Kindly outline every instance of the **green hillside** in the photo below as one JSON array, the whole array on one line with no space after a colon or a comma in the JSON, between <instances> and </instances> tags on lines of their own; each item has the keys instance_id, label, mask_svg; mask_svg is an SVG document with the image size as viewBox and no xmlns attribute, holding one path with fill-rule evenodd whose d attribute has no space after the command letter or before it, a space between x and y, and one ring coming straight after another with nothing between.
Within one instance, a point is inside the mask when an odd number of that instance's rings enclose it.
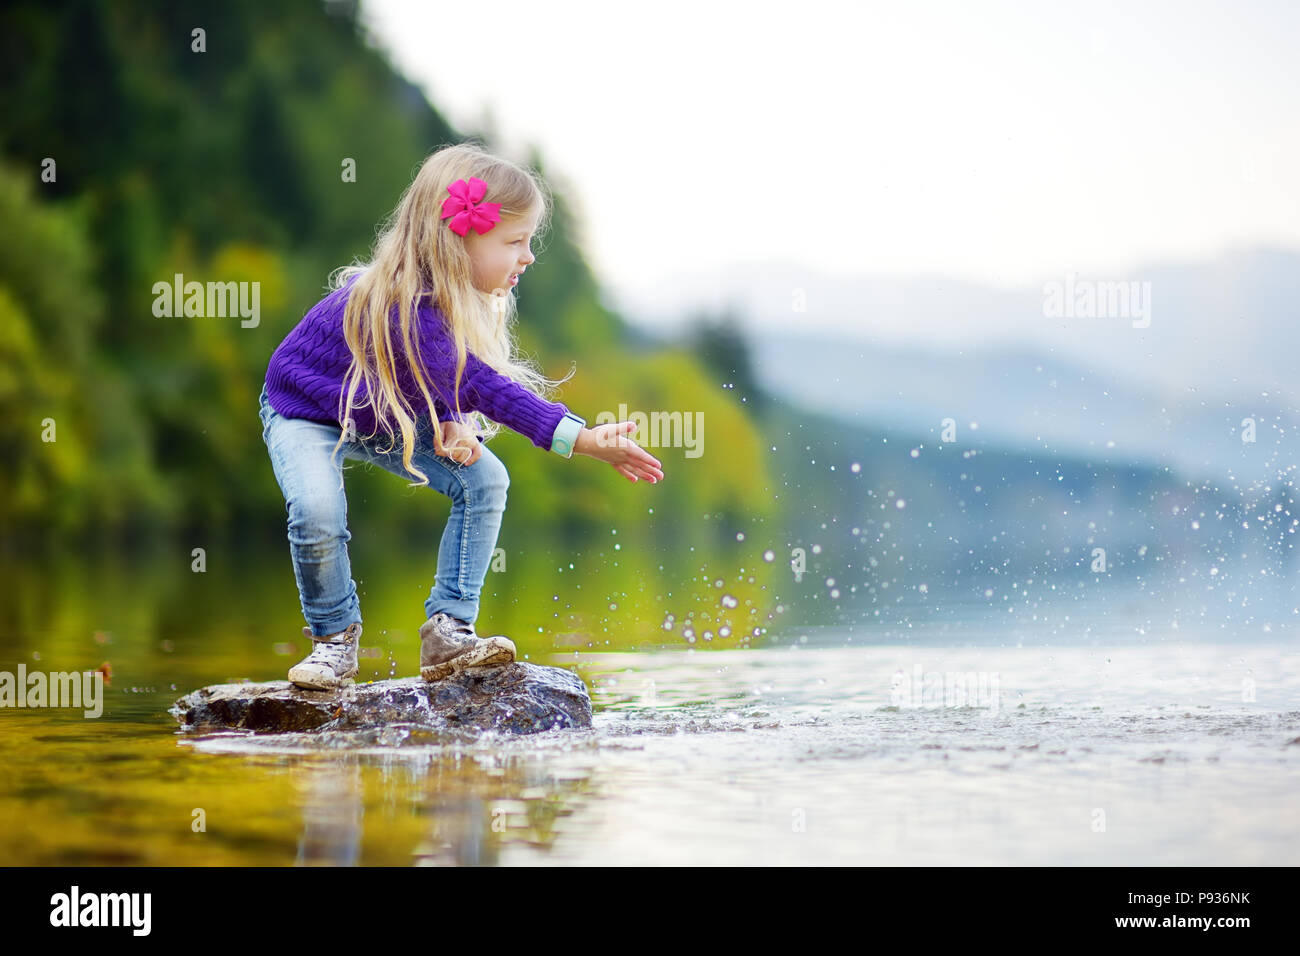
<instances>
[{"instance_id":1,"label":"green hillside","mask_svg":"<svg viewBox=\"0 0 1300 956\"><path fill-rule=\"evenodd\" d=\"M0 439L8 450L0 478L0 527L7 541L210 531L283 533L283 506L261 440L255 402L270 353L322 293L330 270L366 254L375 230L428 152L475 135L457 130L367 42L351 6L294 0L283 3L40 2L7 3L0 13L0 71L5 104L0 137ZM653 506L659 515L766 514L773 505L761 438L737 392L722 388L722 359L697 339L675 346L648 344L598 301L598 282L575 243L569 207L557 188L555 221L520 297L520 339L553 378L578 365L559 397L588 419L620 407L703 414L707 454L687 458L682 447L654 447L667 479L653 489L628 483L605 465L539 454L524 438L504 432L492 445L512 470L511 520L558 519L582 528L618 520L625 529ZM260 283L260 320L154 315L152 286L179 273L187 280ZM396 530L403 523L409 489L393 476L357 470L355 512ZM512 157L547 171L543 156ZM347 162L355 163L355 182L342 175ZM718 523L694 521L703 534Z\"/></svg>"}]
</instances>

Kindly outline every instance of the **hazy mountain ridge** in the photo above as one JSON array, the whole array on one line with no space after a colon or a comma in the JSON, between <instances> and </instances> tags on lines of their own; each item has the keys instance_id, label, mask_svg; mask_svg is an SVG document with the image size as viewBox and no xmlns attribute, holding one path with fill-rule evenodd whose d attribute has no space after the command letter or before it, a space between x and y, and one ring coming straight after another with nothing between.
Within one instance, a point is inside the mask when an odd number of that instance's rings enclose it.
<instances>
[{"instance_id":1,"label":"hazy mountain ridge","mask_svg":"<svg viewBox=\"0 0 1300 956\"><path fill-rule=\"evenodd\" d=\"M1151 263L1117 274L1074 273L1074 281L1150 283L1150 298L1142 303L1151 322L1139 329L1145 318L1049 318L1045 313L1046 283L1066 281L1067 270L1012 289L944 276L831 276L784 262L756 262L715 271L663 278L642 288L621 290L617 300L628 314L653 327L670 328L701 312L731 312L750 332L800 332L814 338L926 344L939 351L978 346L1054 350L1087 366L1110 369L1135 382L1158 382L1165 388L1194 388L1202 394L1235 398L1264 391L1280 394L1285 404L1300 405L1300 250L1255 247L1200 261Z\"/></svg>"},{"instance_id":2,"label":"hazy mountain ridge","mask_svg":"<svg viewBox=\"0 0 1300 956\"><path fill-rule=\"evenodd\" d=\"M790 264L765 262L683 277L619 298L627 312L645 322L666 321L666 316L730 315L747 338L758 383L782 400L859 424L887 424L937 439L943 418L955 418L959 439L1066 454L1117 464L1166 465L1190 479L1268 481L1300 461L1300 322L1300 251L1262 247L1235 251L1201 262L1155 263L1121 275L1077 276L1077 280L1150 283L1146 328L1138 318L1046 318L1044 285L1008 289L945 277L830 277ZM1254 420L1255 442L1242 442L1242 422ZM1043 280L1065 282L1065 273Z\"/></svg>"},{"instance_id":3,"label":"hazy mountain ridge","mask_svg":"<svg viewBox=\"0 0 1300 956\"><path fill-rule=\"evenodd\" d=\"M1092 369L1028 349L931 351L852 340L758 332L751 336L752 360L759 383L785 401L866 427L876 424L907 430L938 443L944 419L955 419L957 440L1028 451L1057 453L1115 465L1167 466L1189 478L1261 480L1296 462L1295 438L1300 422L1296 410L1269 398L1231 402L1203 399L1189 391L1186 398L1157 387L1145 388L1107 370ZM1248 416L1256 419L1255 443L1241 442L1241 421Z\"/></svg>"}]
</instances>

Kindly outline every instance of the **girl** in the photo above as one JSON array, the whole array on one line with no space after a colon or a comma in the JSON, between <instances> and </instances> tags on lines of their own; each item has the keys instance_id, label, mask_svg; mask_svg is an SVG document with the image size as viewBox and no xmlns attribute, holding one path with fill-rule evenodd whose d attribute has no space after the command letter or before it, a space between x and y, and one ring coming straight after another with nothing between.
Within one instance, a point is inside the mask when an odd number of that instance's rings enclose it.
<instances>
[{"instance_id":1,"label":"girl","mask_svg":"<svg viewBox=\"0 0 1300 956\"><path fill-rule=\"evenodd\" d=\"M590 427L564 405L535 395L563 382L548 379L518 356L512 333L515 303L510 293L534 258L529 241L548 221L550 206L544 185L533 172L491 155L472 143L443 148L427 158L378 237L369 263L338 270L330 294L313 307L273 352L259 402L263 435L286 506L291 557L313 651L287 674L296 686L323 690L351 683L358 670L361 609L350 571L342 460L364 460L448 495L453 505L440 545L435 582L423 607L420 674L432 682L471 667L513 662L516 646L505 636L480 638L474 632L481 590L501 525L510 477L501 461L480 443L496 435L498 422L568 459L575 452L607 462L630 481L663 479L661 463L626 436L636 427L632 421Z\"/></svg>"}]
</instances>

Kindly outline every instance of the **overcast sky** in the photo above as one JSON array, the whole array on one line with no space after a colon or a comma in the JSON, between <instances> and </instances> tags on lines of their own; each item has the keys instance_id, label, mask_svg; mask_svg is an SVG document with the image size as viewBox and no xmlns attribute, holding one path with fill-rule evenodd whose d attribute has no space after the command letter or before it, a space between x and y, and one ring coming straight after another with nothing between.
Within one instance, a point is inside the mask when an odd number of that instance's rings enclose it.
<instances>
[{"instance_id":1,"label":"overcast sky","mask_svg":"<svg viewBox=\"0 0 1300 956\"><path fill-rule=\"evenodd\" d=\"M788 262L832 274L948 275L1008 286L1043 282L1069 271L1116 277L1149 260L1205 257L1257 241L1300 245L1300 3L1096 2L1061 4L991 2L877 3L812 0L778 4L657 1L651 4L497 1L489 4L363 0L363 17L395 63L458 127L479 128L489 110L508 150L536 142L582 220L586 253L612 290L651 289L676 274L756 261Z\"/></svg>"}]
</instances>

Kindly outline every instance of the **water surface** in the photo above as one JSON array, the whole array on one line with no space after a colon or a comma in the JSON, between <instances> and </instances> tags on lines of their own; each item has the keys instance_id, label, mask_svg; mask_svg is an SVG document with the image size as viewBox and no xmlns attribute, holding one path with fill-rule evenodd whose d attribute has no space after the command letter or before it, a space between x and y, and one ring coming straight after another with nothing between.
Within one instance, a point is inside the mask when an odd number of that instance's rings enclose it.
<instances>
[{"instance_id":1,"label":"water surface","mask_svg":"<svg viewBox=\"0 0 1300 956\"><path fill-rule=\"evenodd\" d=\"M1261 641L1228 646L1215 634L1148 626L1121 645L1096 637L1041 647L1013 629L976 626L956 641L949 621L910 627L904 644L893 629L773 629L762 646L731 650L575 651L547 655L547 662L576 669L590 687L596 712L591 731L555 731L527 738L442 736L403 724L368 732L262 737L240 734L181 736L164 709L178 694L166 686L112 686L107 714L98 723L57 711L7 713L1 725L0 841L6 863L217 864L769 864L1294 864L1300 857L1300 662L1283 627ZM978 675L965 702L925 694L925 674Z\"/></svg>"}]
</instances>

